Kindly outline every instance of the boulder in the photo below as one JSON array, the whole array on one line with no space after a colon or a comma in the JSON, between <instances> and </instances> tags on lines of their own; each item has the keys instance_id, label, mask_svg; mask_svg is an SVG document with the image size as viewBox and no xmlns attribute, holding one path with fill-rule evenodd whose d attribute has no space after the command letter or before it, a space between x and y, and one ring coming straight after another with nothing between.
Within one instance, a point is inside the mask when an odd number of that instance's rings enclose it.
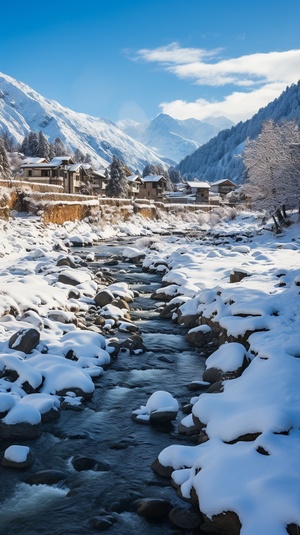
<instances>
[{"instance_id":1,"label":"boulder","mask_svg":"<svg viewBox=\"0 0 300 535\"><path fill-rule=\"evenodd\" d=\"M169 514L169 519L172 524L181 529L186 530L193 530L199 528L203 521L202 517L199 512L192 510L188 510L181 507L176 507L171 510Z\"/></svg>"},{"instance_id":2,"label":"boulder","mask_svg":"<svg viewBox=\"0 0 300 535\"><path fill-rule=\"evenodd\" d=\"M114 301L114 297L112 293L108 290L101 290L101 291L97 293L94 299L97 306L101 307L101 308L108 304L110 304Z\"/></svg>"},{"instance_id":3,"label":"boulder","mask_svg":"<svg viewBox=\"0 0 300 535\"><path fill-rule=\"evenodd\" d=\"M145 517L149 519L153 519L157 520L167 518L172 508L171 504L168 500L151 498L149 499L145 499L141 501L138 507L137 512L139 515Z\"/></svg>"},{"instance_id":4,"label":"boulder","mask_svg":"<svg viewBox=\"0 0 300 535\"><path fill-rule=\"evenodd\" d=\"M28 468L33 462L33 458L29 447L17 445L12 445L6 449L1 463L3 467L22 469Z\"/></svg>"},{"instance_id":5,"label":"boulder","mask_svg":"<svg viewBox=\"0 0 300 535\"><path fill-rule=\"evenodd\" d=\"M65 473L59 470L50 469L46 470L38 471L27 478L26 483L30 485L53 485L57 483L66 479L67 477Z\"/></svg>"},{"instance_id":6,"label":"boulder","mask_svg":"<svg viewBox=\"0 0 300 535\"><path fill-rule=\"evenodd\" d=\"M213 334L213 333L210 327L206 325L202 325L192 329L187 333L185 338L188 343L197 347L202 348L206 347L212 342Z\"/></svg>"},{"instance_id":7,"label":"boulder","mask_svg":"<svg viewBox=\"0 0 300 535\"><path fill-rule=\"evenodd\" d=\"M231 511L225 511L221 513L213 516L209 519L204 513L203 515L205 522L209 528L217 531L222 533L226 535L239 535L242 526L238 516L235 512Z\"/></svg>"},{"instance_id":8,"label":"boulder","mask_svg":"<svg viewBox=\"0 0 300 535\"><path fill-rule=\"evenodd\" d=\"M150 422L156 424L162 424L169 423L177 418L177 411L158 411L156 412L151 412L150 415Z\"/></svg>"},{"instance_id":9,"label":"boulder","mask_svg":"<svg viewBox=\"0 0 300 535\"><path fill-rule=\"evenodd\" d=\"M22 329L16 332L9 340L8 347L17 351L21 351L27 354L31 353L33 349L36 348L40 341L40 334L38 330L33 328L26 329Z\"/></svg>"},{"instance_id":10,"label":"boulder","mask_svg":"<svg viewBox=\"0 0 300 535\"><path fill-rule=\"evenodd\" d=\"M72 258L67 257L63 257L58 260L56 265L59 266L67 266L73 268L77 267L76 266L75 263L70 259Z\"/></svg>"},{"instance_id":11,"label":"boulder","mask_svg":"<svg viewBox=\"0 0 300 535\"><path fill-rule=\"evenodd\" d=\"M98 515L91 518L89 521L90 526L95 530L99 531L103 531L108 529L112 527L116 520L112 515L108 515L102 516Z\"/></svg>"},{"instance_id":12,"label":"boulder","mask_svg":"<svg viewBox=\"0 0 300 535\"><path fill-rule=\"evenodd\" d=\"M240 269L233 269L230 274L230 283L235 283L240 282L243 278L251 276L250 275L250 273L244 270Z\"/></svg>"},{"instance_id":13,"label":"boulder","mask_svg":"<svg viewBox=\"0 0 300 535\"><path fill-rule=\"evenodd\" d=\"M152 470L158 475L162 477L169 478L171 478L172 473L174 470L174 468L170 466L165 466L161 464L158 458L156 458L153 462L151 466Z\"/></svg>"},{"instance_id":14,"label":"boulder","mask_svg":"<svg viewBox=\"0 0 300 535\"><path fill-rule=\"evenodd\" d=\"M95 471L109 471L111 466L107 463L101 462L89 457L76 457L72 459L72 464L75 470L79 472L80 471L92 470Z\"/></svg>"},{"instance_id":15,"label":"boulder","mask_svg":"<svg viewBox=\"0 0 300 535\"><path fill-rule=\"evenodd\" d=\"M41 425L41 413L34 407L29 405L25 407L20 403L18 403L12 407L4 418L0 422L0 437L6 440L23 439L31 439L40 436L42 430Z\"/></svg>"},{"instance_id":16,"label":"boulder","mask_svg":"<svg viewBox=\"0 0 300 535\"><path fill-rule=\"evenodd\" d=\"M2 420L0 423L0 436L2 439L11 441L14 440L28 440L37 438L41 435L42 429L41 422L37 424L31 424L27 422L23 422L12 424L7 424Z\"/></svg>"}]
</instances>

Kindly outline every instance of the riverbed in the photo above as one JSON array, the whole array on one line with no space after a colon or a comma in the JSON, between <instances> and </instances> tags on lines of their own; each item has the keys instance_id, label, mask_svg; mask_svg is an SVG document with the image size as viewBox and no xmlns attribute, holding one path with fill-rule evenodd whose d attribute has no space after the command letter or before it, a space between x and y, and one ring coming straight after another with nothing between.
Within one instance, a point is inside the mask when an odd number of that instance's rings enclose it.
<instances>
[{"instance_id":1,"label":"riverbed","mask_svg":"<svg viewBox=\"0 0 300 535\"><path fill-rule=\"evenodd\" d=\"M143 272L141 266L124 262L120 256L129 239L119 240L86 249L74 249L74 253L84 256L89 252L95 253L95 262L88 265L93 270L109 269L109 275L117 281L127 282L137 295L131 306L131 318L137 326L147 349L144 353L133 355L126 351L121 351L101 377L95 380L95 391L91 400L85 403L84 409L79 411L69 410L61 411L60 418L54 422L45 424L40 438L26 442L33 453L34 464L24 472L9 469L3 470L0 492L0 533L8 535L82 535L100 532L90 524L93 517L102 516L113 521L108 531L113 535L140 533L144 535L165 535L179 532L168 520L150 522L136 513L135 501L147 498L159 498L170 501L173 507L186 505L177 496L169 481L158 476L151 470L151 464L163 448L174 443L192 444L194 439L178 434L177 425L184 415L180 410L177 419L169 426L159 427L138 424L131 419L132 411L144 404L152 393L158 390L168 390L178 401L181 408L190 401L191 395L187 385L196 379L201 379L205 358L185 342L186 328L159 317L159 303L150 296L161 284L161 276ZM60 470L66 474L66 481L54 485L28 485L25 480L33 473L45 469ZM101 469L75 470L71 460L75 458L89 458L97 461ZM117 263L109 268L105 267L111 258L118 258ZM7 445L1 443L1 453ZM117 331L114 336L121 337Z\"/></svg>"}]
</instances>

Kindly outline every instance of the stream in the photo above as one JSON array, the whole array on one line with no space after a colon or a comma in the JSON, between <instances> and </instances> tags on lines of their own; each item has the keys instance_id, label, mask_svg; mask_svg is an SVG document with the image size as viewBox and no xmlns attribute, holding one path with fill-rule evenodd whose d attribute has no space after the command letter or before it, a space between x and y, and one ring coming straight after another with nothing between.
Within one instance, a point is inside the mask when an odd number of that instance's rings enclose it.
<instances>
[{"instance_id":1,"label":"stream","mask_svg":"<svg viewBox=\"0 0 300 535\"><path fill-rule=\"evenodd\" d=\"M193 394L188 390L189 383L196 379L201 379L205 359L184 341L185 328L159 317L157 301L151 299L151 293L161 285L161 276L143 272L141 267L119 260L118 264L109 268L109 274L117 281L127 282L139 294L131 305L131 318L138 327L147 351L136 356L121 351L103 375L95 380L95 391L92 399L84 404L84 410L79 411L69 410L61 411L60 418L53 422L44 425L42 435L37 439L24 442L32 451L34 463L26 472L9 469L1 470L0 503L0 535L81 535L99 533L90 523L90 519L99 515L111 515L114 523L107 531L110 535L130 535L136 533L144 535L173 535L184 532L171 525L169 521L148 521L134 510L134 501L143 498L162 498L170 501L173 507L190 507L179 499L169 480L157 476L150 467L162 448L175 443L192 444L192 439L178 434L177 425L185 415L180 411L174 425L162 428L139 424L131 420L132 410L139 408L155 390L167 390L176 398L181 406L188 403ZM127 239L72 252L83 255L93 250L97 259L90 269L100 270L105 261L114 256L120 256L125 246L129 244ZM29 485L25 482L30 474L45 469L61 470L67 474L67 480L52 486L42 485ZM89 457L97 460L103 467L102 471L88 470L76 471L71 463L72 457ZM7 447L2 443L1 452ZM121 335L116 331L115 335L118 339Z\"/></svg>"}]
</instances>

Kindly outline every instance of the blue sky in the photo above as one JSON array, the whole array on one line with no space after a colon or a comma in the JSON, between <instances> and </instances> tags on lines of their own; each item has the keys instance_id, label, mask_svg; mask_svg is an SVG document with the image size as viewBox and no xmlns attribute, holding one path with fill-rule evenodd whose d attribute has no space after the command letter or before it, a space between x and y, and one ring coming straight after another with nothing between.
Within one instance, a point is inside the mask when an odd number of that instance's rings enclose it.
<instances>
[{"instance_id":1,"label":"blue sky","mask_svg":"<svg viewBox=\"0 0 300 535\"><path fill-rule=\"evenodd\" d=\"M260 108L278 96L286 86L300 79L300 0L254 0L250 1L203 0L53 0L49 2L15 0L0 7L1 26L0 39L0 71L28 84L42 95L74 110L114 120L129 118L139 121L149 120L162 111L178 118L225 115L236 122L250 117Z\"/></svg>"}]
</instances>

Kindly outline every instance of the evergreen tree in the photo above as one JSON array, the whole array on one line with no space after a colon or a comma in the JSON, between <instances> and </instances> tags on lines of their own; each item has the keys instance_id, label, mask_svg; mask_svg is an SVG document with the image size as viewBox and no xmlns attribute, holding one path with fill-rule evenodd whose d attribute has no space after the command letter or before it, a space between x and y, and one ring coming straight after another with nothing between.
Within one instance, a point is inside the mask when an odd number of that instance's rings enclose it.
<instances>
[{"instance_id":1,"label":"evergreen tree","mask_svg":"<svg viewBox=\"0 0 300 535\"><path fill-rule=\"evenodd\" d=\"M36 133L37 132L34 132L30 131L28 135L28 154L26 155L33 157L38 157L38 137Z\"/></svg>"},{"instance_id":2,"label":"evergreen tree","mask_svg":"<svg viewBox=\"0 0 300 535\"><path fill-rule=\"evenodd\" d=\"M182 178L180 173L176 168L172 167L170 167L168 171L169 172L169 176L172 183L173 184L177 184L182 181Z\"/></svg>"},{"instance_id":3,"label":"evergreen tree","mask_svg":"<svg viewBox=\"0 0 300 535\"><path fill-rule=\"evenodd\" d=\"M20 152L21 152L26 156L30 155L28 153L29 148L28 147L28 136L25 136L20 146Z\"/></svg>"},{"instance_id":4,"label":"evergreen tree","mask_svg":"<svg viewBox=\"0 0 300 535\"><path fill-rule=\"evenodd\" d=\"M1 138L0 141L0 178L3 179L9 179L11 176L11 168L6 149L5 148L4 142Z\"/></svg>"},{"instance_id":5,"label":"evergreen tree","mask_svg":"<svg viewBox=\"0 0 300 535\"><path fill-rule=\"evenodd\" d=\"M128 188L128 184L125 173L124 168L124 164L114 155L111 165L109 166L110 178L107 185L106 190L106 195L109 197L114 197L123 198L127 197Z\"/></svg>"},{"instance_id":6,"label":"evergreen tree","mask_svg":"<svg viewBox=\"0 0 300 535\"><path fill-rule=\"evenodd\" d=\"M44 135L42 131L39 131L38 140L38 155L39 157L48 159L49 157L50 151L50 147L47 139Z\"/></svg>"}]
</instances>

